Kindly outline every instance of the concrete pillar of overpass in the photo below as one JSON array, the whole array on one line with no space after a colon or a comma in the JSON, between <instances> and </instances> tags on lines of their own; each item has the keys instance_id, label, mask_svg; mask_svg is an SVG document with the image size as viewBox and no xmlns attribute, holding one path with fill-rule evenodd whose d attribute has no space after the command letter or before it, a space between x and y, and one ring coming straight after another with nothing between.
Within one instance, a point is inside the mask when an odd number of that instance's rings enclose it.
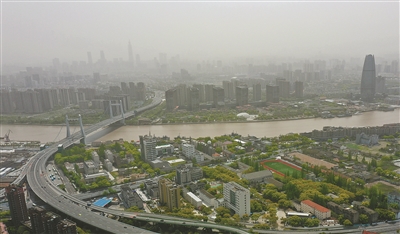
<instances>
[{"instance_id":1,"label":"concrete pillar of overpass","mask_svg":"<svg viewBox=\"0 0 400 234\"><path fill-rule=\"evenodd\" d=\"M68 115L64 116L66 117L66 137L69 138L70 137L70 133L69 122Z\"/></svg>"},{"instance_id":2,"label":"concrete pillar of overpass","mask_svg":"<svg viewBox=\"0 0 400 234\"><path fill-rule=\"evenodd\" d=\"M113 118L113 114L112 109L111 101L110 99L109 104L110 118Z\"/></svg>"},{"instance_id":3,"label":"concrete pillar of overpass","mask_svg":"<svg viewBox=\"0 0 400 234\"><path fill-rule=\"evenodd\" d=\"M80 127L82 138L81 143L85 144L86 146L86 138L83 126L82 121L81 115L79 113L79 119Z\"/></svg>"},{"instance_id":4,"label":"concrete pillar of overpass","mask_svg":"<svg viewBox=\"0 0 400 234\"><path fill-rule=\"evenodd\" d=\"M122 116L121 124L122 123L124 126L125 124L124 111L122 103L122 100L120 100L120 105Z\"/></svg>"}]
</instances>

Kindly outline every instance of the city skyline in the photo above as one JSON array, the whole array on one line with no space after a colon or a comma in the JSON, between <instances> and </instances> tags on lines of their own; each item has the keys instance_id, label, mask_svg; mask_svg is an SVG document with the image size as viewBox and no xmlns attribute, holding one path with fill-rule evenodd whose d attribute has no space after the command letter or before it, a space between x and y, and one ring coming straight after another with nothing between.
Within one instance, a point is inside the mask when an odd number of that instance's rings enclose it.
<instances>
[{"instance_id":1,"label":"city skyline","mask_svg":"<svg viewBox=\"0 0 400 234\"><path fill-rule=\"evenodd\" d=\"M114 58L130 61L127 46L130 40L134 56L139 55L142 61L150 60L162 53L171 57L179 54L182 58L224 60L234 58L259 57L321 57L348 56L361 57L369 53L392 59L398 58L399 45L398 22L399 11L397 2L374 3L348 2L327 3L295 2L278 3L270 2L232 3L223 2L207 3L192 2L180 3L163 2L151 3L128 2L113 4L102 2L93 3L83 2L68 3L64 2L18 3L2 2L2 65L15 64L39 65L48 64L55 56L67 61L88 61L87 51L93 53L93 62L98 60L99 51L104 51L107 60L112 62Z\"/></svg>"}]
</instances>

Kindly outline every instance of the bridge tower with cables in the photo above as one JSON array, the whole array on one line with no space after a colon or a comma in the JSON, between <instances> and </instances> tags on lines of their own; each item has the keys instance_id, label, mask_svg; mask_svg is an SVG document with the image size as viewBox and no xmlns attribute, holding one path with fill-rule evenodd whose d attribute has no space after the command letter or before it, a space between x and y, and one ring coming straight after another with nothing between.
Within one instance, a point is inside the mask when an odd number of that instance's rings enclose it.
<instances>
[{"instance_id":1,"label":"bridge tower with cables","mask_svg":"<svg viewBox=\"0 0 400 234\"><path fill-rule=\"evenodd\" d=\"M82 122L82 118L80 114L78 119L69 119L67 114L66 116L66 138L69 139L74 140L71 137L71 135L69 125L69 121L79 121L81 133L82 139L81 138L81 143L86 144L86 137L83 126Z\"/></svg>"},{"instance_id":2,"label":"bridge tower with cables","mask_svg":"<svg viewBox=\"0 0 400 234\"><path fill-rule=\"evenodd\" d=\"M110 118L113 118L114 117L113 114L112 106L118 106L120 107L121 115L121 122L124 126L125 124L125 120L123 107L122 102L122 101L121 99L119 103L112 103L110 99L109 104Z\"/></svg>"}]
</instances>

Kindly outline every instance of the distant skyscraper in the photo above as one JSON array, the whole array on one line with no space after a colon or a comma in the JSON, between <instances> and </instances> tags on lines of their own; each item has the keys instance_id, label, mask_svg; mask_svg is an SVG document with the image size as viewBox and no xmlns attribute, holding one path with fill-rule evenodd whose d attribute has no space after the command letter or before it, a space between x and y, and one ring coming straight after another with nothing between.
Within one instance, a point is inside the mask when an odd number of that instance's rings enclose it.
<instances>
[{"instance_id":1,"label":"distant skyscraper","mask_svg":"<svg viewBox=\"0 0 400 234\"><path fill-rule=\"evenodd\" d=\"M27 207L25 199L24 189L21 187L13 185L9 186L5 188L5 193L8 200L10 211L11 217L13 222L15 226L20 226L21 222L28 221L29 219Z\"/></svg>"},{"instance_id":2,"label":"distant skyscraper","mask_svg":"<svg viewBox=\"0 0 400 234\"><path fill-rule=\"evenodd\" d=\"M166 102L166 107L167 111L171 111L175 109L178 105L178 93L176 87L171 89L170 89L165 92Z\"/></svg>"},{"instance_id":3,"label":"distant skyscraper","mask_svg":"<svg viewBox=\"0 0 400 234\"><path fill-rule=\"evenodd\" d=\"M219 107L220 106L224 106L225 103L224 102L225 97L224 93L224 89L220 87L213 87L213 96L212 94L213 100L213 104L215 108Z\"/></svg>"},{"instance_id":4,"label":"distant skyscraper","mask_svg":"<svg viewBox=\"0 0 400 234\"><path fill-rule=\"evenodd\" d=\"M129 40L128 48L128 52L129 66L132 67L133 67L134 63L134 58L132 48L131 43Z\"/></svg>"},{"instance_id":5,"label":"distant skyscraper","mask_svg":"<svg viewBox=\"0 0 400 234\"><path fill-rule=\"evenodd\" d=\"M279 86L267 85L266 88L266 101L270 103L279 103Z\"/></svg>"},{"instance_id":6,"label":"distant skyscraper","mask_svg":"<svg viewBox=\"0 0 400 234\"><path fill-rule=\"evenodd\" d=\"M296 81L295 84L295 97L300 98L304 97L303 96L303 82L299 81Z\"/></svg>"},{"instance_id":7,"label":"distant skyscraper","mask_svg":"<svg viewBox=\"0 0 400 234\"><path fill-rule=\"evenodd\" d=\"M192 111L198 111L199 109L199 89L192 87L189 90L189 96L188 105L188 109Z\"/></svg>"},{"instance_id":8,"label":"distant skyscraper","mask_svg":"<svg viewBox=\"0 0 400 234\"><path fill-rule=\"evenodd\" d=\"M253 84L253 102L258 101L262 100L261 99L261 84L259 83L255 84Z\"/></svg>"},{"instance_id":9,"label":"distant skyscraper","mask_svg":"<svg viewBox=\"0 0 400 234\"><path fill-rule=\"evenodd\" d=\"M93 64L91 52L87 52L88 62L89 65L92 65Z\"/></svg>"},{"instance_id":10,"label":"distant skyscraper","mask_svg":"<svg viewBox=\"0 0 400 234\"><path fill-rule=\"evenodd\" d=\"M367 55L365 58L362 74L361 81L361 99L364 101L369 102L373 101L375 93L376 78L375 63L374 56L372 55Z\"/></svg>"},{"instance_id":11,"label":"distant skyscraper","mask_svg":"<svg viewBox=\"0 0 400 234\"><path fill-rule=\"evenodd\" d=\"M248 87L243 85L239 86L236 86L235 90L236 98L236 105L239 106L247 105L248 103Z\"/></svg>"},{"instance_id":12,"label":"distant skyscraper","mask_svg":"<svg viewBox=\"0 0 400 234\"><path fill-rule=\"evenodd\" d=\"M385 77L379 76L377 77L376 78L376 85L375 89L376 93L379 93L383 94L387 92L384 91L386 91L385 86Z\"/></svg>"}]
</instances>

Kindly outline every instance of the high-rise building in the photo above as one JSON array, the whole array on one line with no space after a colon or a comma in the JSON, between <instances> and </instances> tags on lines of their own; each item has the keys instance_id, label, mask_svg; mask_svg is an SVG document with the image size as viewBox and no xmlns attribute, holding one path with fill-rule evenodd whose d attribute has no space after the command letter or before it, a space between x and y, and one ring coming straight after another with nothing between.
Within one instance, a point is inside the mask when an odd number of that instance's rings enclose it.
<instances>
[{"instance_id":1,"label":"high-rise building","mask_svg":"<svg viewBox=\"0 0 400 234\"><path fill-rule=\"evenodd\" d=\"M61 221L61 217L57 214L52 212L47 212L43 217L44 234L45 233L57 233L57 224Z\"/></svg>"},{"instance_id":2,"label":"high-rise building","mask_svg":"<svg viewBox=\"0 0 400 234\"><path fill-rule=\"evenodd\" d=\"M290 95L290 82L285 80L286 79L280 79L278 80L277 78L277 84L279 87L279 96L284 98L288 98Z\"/></svg>"},{"instance_id":3,"label":"high-rise building","mask_svg":"<svg viewBox=\"0 0 400 234\"><path fill-rule=\"evenodd\" d=\"M213 105L216 108L222 106L224 106L224 89L220 87L213 87Z\"/></svg>"},{"instance_id":4,"label":"high-rise building","mask_svg":"<svg viewBox=\"0 0 400 234\"><path fill-rule=\"evenodd\" d=\"M27 207L25 199L25 196L23 187L15 186L16 185L11 185L5 188L5 190L6 197L7 197L10 210L11 217L13 222L15 226L19 226L21 222L28 221L29 219Z\"/></svg>"},{"instance_id":5,"label":"high-rise building","mask_svg":"<svg viewBox=\"0 0 400 234\"><path fill-rule=\"evenodd\" d=\"M178 168L176 171L177 175L176 176L175 182L180 185L189 183L193 181L199 180L203 178L203 172L201 168L196 167L192 167L184 166L186 167Z\"/></svg>"},{"instance_id":6,"label":"high-rise building","mask_svg":"<svg viewBox=\"0 0 400 234\"><path fill-rule=\"evenodd\" d=\"M266 102L269 103L279 103L279 86L269 85L267 85L266 88Z\"/></svg>"},{"instance_id":7,"label":"high-rise building","mask_svg":"<svg viewBox=\"0 0 400 234\"><path fill-rule=\"evenodd\" d=\"M295 97L298 98L302 98L303 96L303 82L299 81L297 81L294 83L295 89Z\"/></svg>"},{"instance_id":8,"label":"high-rise building","mask_svg":"<svg viewBox=\"0 0 400 234\"><path fill-rule=\"evenodd\" d=\"M211 84L205 84L205 101L208 102L213 102L214 98L213 97L213 89L215 86Z\"/></svg>"},{"instance_id":9,"label":"high-rise building","mask_svg":"<svg viewBox=\"0 0 400 234\"><path fill-rule=\"evenodd\" d=\"M159 186L160 203L166 206L170 209L168 210L172 210L175 208L179 209L180 207L180 188L168 179L163 178L159 180Z\"/></svg>"},{"instance_id":10,"label":"high-rise building","mask_svg":"<svg viewBox=\"0 0 400 234\"><path fill-rule=\"evenodd\" d=\"M32 90L27 90L22 93L24 110L25 113L43 113L42 104L39 93Z\"/></svg>"},{"instance_id":11,"label":"high-rise building","mask_svg":"<svg viewBox=\"0 0 400 234\"><path fill-rule=\"evenodd\" d=\"M132 48L131 43L129 40L128 47L128 59L129 65L132 69L134 65L134 58Z\"/></svg>"},{"instance_id":12,"label":"high-rise building","mask_svg":"<svg viewBox=\"0 0 400 234\"><path fill-rule=\"evenodd\" d=\"M12 100L12 96L10 92L7 90L4 90L0 91L0 112L6 114L13 113L14 111Z\"/></svg>"},{"instance_id":13,"label":"high-rise building","mask_svg":"<svg viewBox=\"0 0 400 234\"><path fill-rule=\"evenodd\" d=\"M377 77L376 78L376 93L380 93L382 94L386 93L385 82L385 77L379 76Z\"/></svg>"},{"instance_id":14,"label":"high-rise building","mask_svg":"<svg viewBox=\"0 0 400 234\"><path fill-rule=\"evenodd\" d=\"M365 57L361 80L361 99L364 101L368 102L372 102L374 98L375 94L376 77L374 56L370 54Z\"/></svg>"},{"instance_id":15,"label":"high-rise building","mask_svg":"<svg viewBox=\"0 0 400 234\"><path fill-rule=\"evenodd\" d=\"M229 81L223 81L223 87L226 99L227 98L233 100L235 97L234 85L233 82Z\"/></svg>"},{"instance_id":16,"label":"high-rise building","mask_svg":"<svg viewBox=\"0 0 400 234\"><path fill-rule=\"evenodd\" d=\"M239 106L247 105L248 103L248 87L243 85L239 86L236 86L236 91L235 89L236 97L236 105Z\"/></svg>"},{"instance_id":17,"label":"high-rise building","mask_svg":"<svg viewBox=\"0 0 400 234\"><path fill-rule=\"evenodd\" d=\"M223 186L224 201L226 205L226 207L231 209L237 214L242 217L245 214L250 215L250 191L235 182L230 182L228 183L224 183Z\"/></svg>"},{"instance_id":18,"label":"high-rise building","mask_svg":"<svg viewBox=\"0 0 400 234\"><path fill-rule=\"evenodd\" d=\"M136 88L136 99L139 101L145 101L146 99L146 87L144 83L142 82L138 82Z\"/></svg>"},{"instance_id":19,"label":"high-rise building","mask_svg":"<svg viewBox=\"0 0 400 234\"><path fill-rule=\"evenodd\" d=\"M202 84L193 84L193 87L198 89L199 91L199 102L201 103L205 102L205 94L204 85Z\"/></svg>"},{"instance_id":20,"label":"high-rise building","mask_svg":"<svg viewBox=\"0 0 400 234\"><path fill-rule=\"evenodd\" d=\"M191 87L189 90L189 96L188 105L188 109L192 111L198 111L199 109L199 90L197 88Z\"/></svg>"},{"instance_id":21,"label":"high-rise building","mask_svg":"<svg viewBox=\"0 0 400 234\"><path fill-rule=\"evenodd\" d=\"M171 88L173 89L170 89L165 92L166 102L166 107L167 111L171 111L175 109L178 105L179 107L178 100L178 93L176 88Z\"/></svg>"},{"instance_id":22,"label":"high-rise building","mask_svg":"<svg viewBox=\"0 0 400 234\"><path fill-rule=\"evenodd\" d=\"M147 162L155 160L157 157L156 146L156 142L157 144L156 138L151 136L146 135L144 136L139 136L140 140L141 152L141 158L145 161Z\"/></svg>"},{"instance_id":23,"label":"high-rise building","mask_svg":"<svg viewBox=\"0 0 400 234\"><path fill-rule=\"evenodd\" d=\"M88 62L89 65L92 65L93 64L91 52L87 52Z\"/></svg>"},{"instance_id":24,"label":"high-rise building","mask_svg":"<svg viewBox=\"0 0 400 234\"><path fill-rule=\"evenodd\" d=\"M253 84L253 102L256 102L261 100L261 84L259 83L255 84Z\"/></svg>"},{"instance_id":25,"label":"high-rise building","mask_svg":"<svg viewBox=\"0 0 400 234\"><path fill-rule=\"evenodd\" d=\"M44 232L43 219L43 218L47 211L44 209L40 207L33 207L29 209L29 215L33 233L36 234L40 234Z\"/></svg>"},{"instance_id":26,"label":"high-rise building","mask_svg":"<svg viewBox=\"0 0 400 234\"><path fill-rule=\"evenodd\" d=\"M67 219L62 219L64 220L59 221L57 225L57 233L60 234L73 234L77 233L77 230L76 223L72 221Z\"/></svg>"},{"instance_id":27,"label":"high-rise building","mask_svg":"<svg viewBox=\"0 0 400 234\"><path fill-rule=\"evenodd\" d=\"M399 64L397 60L393 60L391 64L391 73L396 75L397 73L398 75L399 69Z\"/></svg>"}]
</instances>

